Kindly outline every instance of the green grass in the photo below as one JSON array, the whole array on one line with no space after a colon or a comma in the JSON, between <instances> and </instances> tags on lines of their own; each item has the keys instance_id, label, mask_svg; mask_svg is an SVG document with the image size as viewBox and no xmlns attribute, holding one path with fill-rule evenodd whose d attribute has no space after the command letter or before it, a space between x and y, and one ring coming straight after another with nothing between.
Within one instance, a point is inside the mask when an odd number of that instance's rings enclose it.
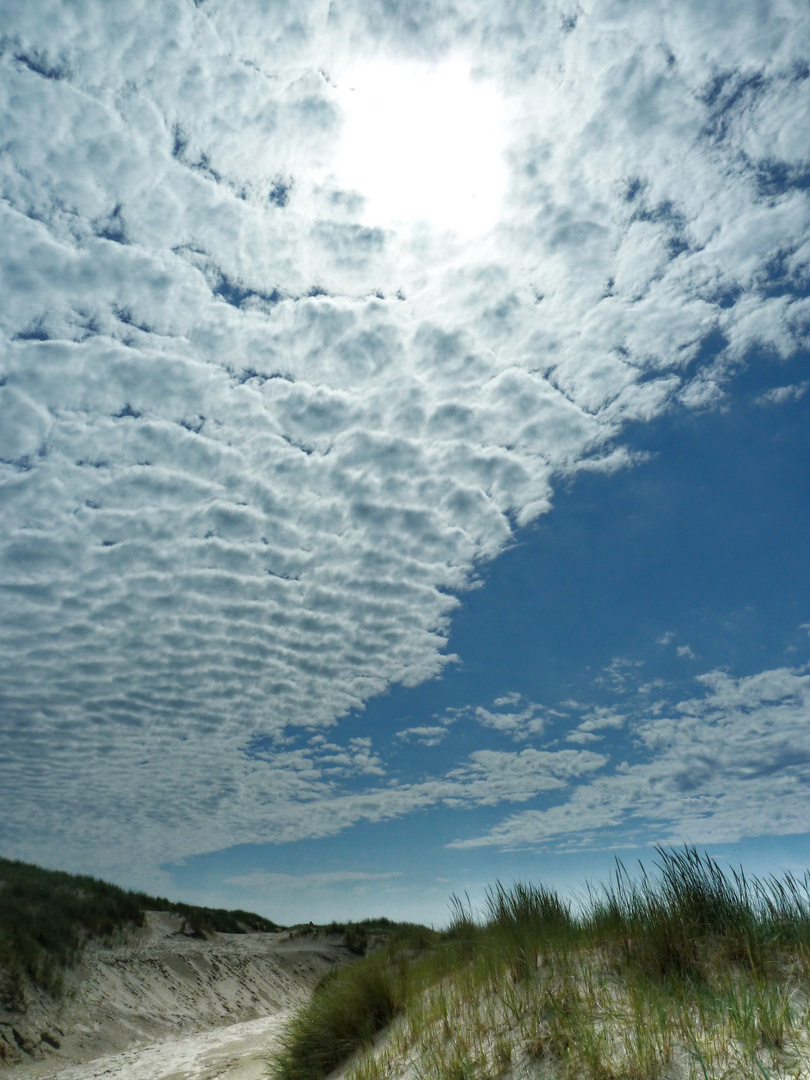
<instances>
[{"instance_id":1,"label":"green grass","mask_svg":"<svg viewBox=\"0 0 810 1080\"><path fill-rule=\"evenodd\" d=\"M370 920L360 926L370 925L387 938L383 947L348 966L331 970L319 983L308 1006L297 1015L283 1037L280 1051L271 1063L272 1074L282 1080L308 1080L326 1075L374 1038L409 1001L417 998L422 987L432 983L453 968L442 951L435 948L440 937L436 932L415 924L395 924L388 921ZM332 932L343 927L333 923Z\"/></svg>"},{"instance_id":2,"label":"green grass","mask_svg":"<svg viewBox=\"0 0 810 1080\"><path fill-rule=\"evenodd\" d=\"M279 1064L280 1074L290 1080L303 1080L315 1076L325 1076L350 1056L357 1047L367 1044L377 1032L387 1025L399 1008L395 972L378 956L373 956L346 969L334 971L319 985L305 1014L299 1016L287 1034L285 1048Z\"/></svg>"},{"instance_id":3,"label":"green grass","mask_svg":"<svg viewBox=\"0 0 810 1080\"><path fill-rule=\"evenodd\" d=\"M250 930L276 930L276 924L253 913L196 907L125 890L90 877L45 870L34 865L0 858L0 1007L16 1009L23 1005L26 978L53 995L61 993L64 970L78 961L85 943L90 939L112 940L123 928L143 926L145 910L161 910L174 912L182 916L188 933L203 936L212 931L240 933Z\"/></svg>"},{"instance_id":4,"label":"green grass","mask_svg":"<svg viewBox=\"0 0 810 1080\"><path fill-rule=\"evenodd\" d=\"M469 903L453 898L451 925L442 934L426 934L407 945L393 937L383 949L330 976L296 1018L270 1068L275 1080L318 1080L352 1058L349 1080L392 1080L405 1075L432 1080L491 1080L508 1072L559 1080L701 1080L810 1077L810 877L747 878L742 871L728 872L693 848L671 851L658 848L654 870L632 877L620 862L608 884L592 888L576 908L545 886L522 883L489 889L482 913L473 912ZM389 1032L381 1042L373 1037L386 1026Z\"/></svg>"}]
</instances>

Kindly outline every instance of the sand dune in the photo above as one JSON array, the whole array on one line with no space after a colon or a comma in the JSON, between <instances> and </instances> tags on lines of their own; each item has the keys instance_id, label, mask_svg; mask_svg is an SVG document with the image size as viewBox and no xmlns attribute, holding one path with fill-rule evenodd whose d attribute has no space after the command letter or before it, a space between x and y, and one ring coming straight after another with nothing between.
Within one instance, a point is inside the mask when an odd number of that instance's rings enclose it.
<instances>
[{"instance_id":1,"label":"sand dune","mask_svg":"<svg viewBox=\"0 0 810 1080\"><path fill-rule=\"evenodd\" d=\"M292 937L289 933L213 934L207 941L185 935L181 916L150 911L145 928L131 932L113 948L90 944L79 967L70 977L64 1000L58 1004L33 996L24 1015L0 1014L0 1035L10 1061L0 1067L2 1080L90 1080L97 1077L125 1080L253 1080L264 1075L264 1061L273 1038L290 1011L303 1001L314 983L328 968L349 958L340 938Z\"/></svg>"}]
</instances>

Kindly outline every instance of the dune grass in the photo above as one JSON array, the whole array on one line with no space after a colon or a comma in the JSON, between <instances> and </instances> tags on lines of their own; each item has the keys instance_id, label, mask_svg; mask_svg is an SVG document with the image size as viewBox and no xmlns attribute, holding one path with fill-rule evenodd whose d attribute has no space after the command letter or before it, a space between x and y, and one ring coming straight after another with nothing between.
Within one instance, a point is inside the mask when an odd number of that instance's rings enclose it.
<instances>
[{"instance_id":1,"label":"dune grass","mask_svg":"<svg viewBox=\"0 0 810 1080\"><path fill-rule=\"evenodd\" d=\"M453 969L444 951L437 948L441 938L437 932L415 924L389 924L384 930L386 941L382 947L350 965L330 971L317 986L307 1007L298 1013L282 1038L281 1047L270 1064L272 1074L280 1080L313 1080L326 1075L349 1058L359 1048L366 1045L402 1011L408 1001L416 999L424 985L430 985Z\"/></svg>"},{"instance_id":2,"label":"dune grass","mask_svg":"<svg viewBox=\"0 0 810 1080\"><path fill-rule=\"evenodd\" d=\"M388 1024L400 1007L394 975L389 966L378 956L373 956L348 968L333 972L319 985L305 1014L301 1014L287 1034L285 1051L279 1062L279 1074L290 1080L306 1080L310 1077L325 1076L349 1057L358 1047L368 1044L376 1033Z\"/></svg>"},{"instance_id":3,"label":"dune grass","mask_svg":"<svg viewBox=\"0 0 810 1080\"><path fill-rule=\"evenodd\" d=\"M546 887L524 883L490 888L480 914L456 898L449 930L406 945L393 939L386 948L330 976L293 1023L270 1069L276 1080L319 1080L350 1058L349 1080L391 1080L406 1076L424 1080L483 1080L503 1076L533 1076L563 1080L706 1080L810 1077L810 877L747 878L742 871L724 872L715 861L693 848L671 851L658 848L654 872L632 877L619 862L609 883L592 889L576 908ZM374 1035L388 1025L387 1037L373 1045Z\"/></svg>"},{"instance_id":4,"label":"dune grass","mask_svg":"<svg viewBox=\"0 0 810 1080\"><path fill-rule=\"evenodd\" d=\"M0 858L0 1007L18 1011L24 1009L26 980L55 996L61 992L65 970L78 961L85 943L90 939L111 940L126 927L143 925L145 910L161 910L174 912L182 916L187 933L201 937L212 931L240 933L250 930L276 930L276 924L253 913L197 907L122 889L91 877L46 870L30 864Z\"/></svg>"}]
</instances>

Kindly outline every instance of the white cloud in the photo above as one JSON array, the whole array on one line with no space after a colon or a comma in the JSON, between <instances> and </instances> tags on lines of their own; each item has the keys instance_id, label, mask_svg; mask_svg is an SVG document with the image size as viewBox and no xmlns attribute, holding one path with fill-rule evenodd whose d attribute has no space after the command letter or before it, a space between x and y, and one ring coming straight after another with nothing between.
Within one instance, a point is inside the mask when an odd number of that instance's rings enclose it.
<instances>
[{"instance_id":1,"label":"white cloud","mask_svg":"<svg viewBox=\"0 0 810 1080\"><path fill-rule=\"evenodd\" d=\"M629 686L634 684L637 669L642 666L642 662L623 657L614 657L610 664L603 668L603 673L597 676L594 681L597 686L608 688L615 693L620 694L625 693Z\"/></svg>"},{"instance_id":2,"label":"white cloud","mask_svg":"<svg viewBox=\"0 0 810 1080\"><path fill-rule=\"evenodd\" d=\"M476 721L483 726L511 736L515 741L522 741L542 733L547 724L544 707L525 699L520 695L511 694L506 697L497 698L494 704L497 708L511 710L494 712L482 706L477 706L473 714Z\"/></svg>"},{"instance_id":3,"label":"white cloud","mask_svg":"<svg viewBox=\"0 0 810 1080\"><path fill-rule=\"evenodd\" d=\"M404 741L414 741L423 746L430 747L438 745L443 741L447 734L447 728L443 726L420 725L407 728L396 732L396 737Z\"/></svg>"},{"instance_id":4,"label":"white cloud","mask_svg":"<svg viewBox=\"0 0 810 1080\"><path fill-rule=\"evenodd\" d=\"M7 848L40 859L94 851L100 865L136 845L145 862L237 842L322 831L439 797L442 787L346 798L339 813L318 809L299 827L301 803L326 808L340 778L385 770L367 746L264 761L243 754L253 739L326 726L397 682L410 686L442 673L451 615L480 563L502 551L514 528L549 510L552 475L629 466L635 458L620 442L623 423L652 419L676 399L698 408L718 403L729 371L755 343L787 356L806 335L807 304L793 296L810 257L794 240L808 231L810 211L796 179L806 166L801 50L809 29L806 6L785 1L760 18L758 5L594 4L570 26L554 5L346 5L207 4L44 0L7 9L0 63L1 166L0 557L2 561L3 816ZM341 191L328 179L342 124L336 81L362 54L424 59L455 52L499 88L508 113L509 193L499 226L474 244L429 234L410 240L362 222L362 192ZM504 702L479 719L493 727L535 734L543 719ZM446 796L464 799L477 783L506 784L479 763ZM718 331L729 344L724 356L703 358L700 345ZM605 675L619 691L629 674L618 666ZM775 266L784 266L778 296L768 295Z\"/></svg>"},{"instance_id":5,"label":"white cloud","mask_svg":"<svg viewBox=\"0 0 810 1080\"><path fill-rule=\"evenodd\" d=\"M510 691L495 698L491 708L484 706L465 706L448 708L442 718L444 722L454 722L460 719L473 720L483 727L496 731L519 742L541 734L547 726L549 719L564 715L554 710L529 700L518 692Z\"/></svg>"},{"instance_id":6,"label":"white cloud","mask_svg":"<svg viewBox=\"0 0 810 1080\"><path fill-rule=\"evenodd\" d=\"M626 715L617 711L614 707L602 706L590 706L583 714L582 721L578 726L578 730L585 731L591 731L611 728L619 729L625 726L627 719Z\"/></svg>"},{"instance_id":7,"label":"white cloud","mask_svg":"<svg viewBox=\"0 0 810 1080\"><path fill-rule=\"evenodd\" d=\"M687 644L676 646L676 653L679 658L690 659L698 659L692 648ZM663 646L672 644L675 638L675 634L670 631L662 635L656 639L656 644Z\"/></svg>"},{"instance_id":8,"label":"white cloud","mask_svg":"<svg viewBox=\"0 0 810 1080\"><path fill-rule=\"evenodd\" d=\"M574 787L565 801L544 810L531 809L512 815L484 835L454 842L455 847L497 846L507 847L540 845L579 834L595 835L621 825L624 836L670 843L730 843L746 837L804 832L810 807L806 781L810 752L810 675L805 668L780 668L736 679L717 669L696 678L708 689L705 696L683 700L650 719L637 719L633 730L646 754L637 764L620 763L612 773L605 772Z\"/></svg>"},{"instance_id":9,"label":"white cloud","mask_svg":"<svg viewBox=\"0 0 810 1080\"><path fill-rule=\"evenodd\" d=\"M797 400L804 396L810 386L810 380L805 380L800 383L776 387L763 393L757 400L759 404L766 405L779 405L792 400Z\"/></svg>"},{"instance_id":10,"label":"white cloud","mask_svg":"<svg viewBox=\"0 0 810 1080\"><path fill-rule=\"evenodd\" d=\"M457 782L458 789L451 787L445 800L456 804L495 805L502 801L524 801L543 791L564 788L573 777L601 769L607 760L604 756L588 751L560 750L554 752L526 749L519 752L483 750L473 752L467 765L448 773L449 780Z\"/></svg>"},{"instance_id":11,"label":"white cloud","mask_svg":"<svg viewBox=\"0 0 810 1080\"><path fill-rule=\"evenodd\" d=\"M603 736L593 734L593 732L586 730L578 729L565 736L565 741L582 745L586 745L595 742L602 740Z\"/></svg>"},{"instance_id":12,"label":"white cloud","mask_svg":"<svg viewBox=\"0 0 810 1080\"><path fill-rule=\"evenodd\" d=\"M522 698L522 696L519 692L511 691L494 699L493 704L496 707L501 707L518 705Z\"/></svg>"}]
</instances>

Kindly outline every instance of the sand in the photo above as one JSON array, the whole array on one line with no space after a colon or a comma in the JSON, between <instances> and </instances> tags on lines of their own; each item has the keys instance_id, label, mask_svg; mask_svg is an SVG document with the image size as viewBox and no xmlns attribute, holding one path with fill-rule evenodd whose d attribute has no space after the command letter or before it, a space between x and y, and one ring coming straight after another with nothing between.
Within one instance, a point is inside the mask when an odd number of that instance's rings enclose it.
<instances>
[{"instance_id":1,"label":"sand","mask_svg":"<svg viewBox=\"0 0 810 1080\"><path fill-rule=\"evenodd\" d=\"M268 1055L279 1031L290 1014L286 1010L269 1017L235 1024L216 1030L163 1040L147 1046L138 1046L119 1054L109 1055L81 1064L44 1072L9 1070L7 1075L36 1076L41 1080L266 1080Z\"/></svg>"},{"instance_id":2,"label":"sand","mask_svg":"<svg viewBox=\"0 0 810 1080\"><path fill-rule=\"evenodd\" d=\"M148 913L146 928L131 931L112 947L91 944L69 981L64 1000L57 1004L31 992L25 1014L0 1014L0 1047L5 1048L6 1062L0 1062L0 1080L232 1080L258 1080L266 1075L265 1061L284 1023L308 996L314 983L330 968L350 958L339 937L292 936L288 933L214 934L206 941L185 935L181 917L166 913Z\"/></svg>"}]
</instances>

